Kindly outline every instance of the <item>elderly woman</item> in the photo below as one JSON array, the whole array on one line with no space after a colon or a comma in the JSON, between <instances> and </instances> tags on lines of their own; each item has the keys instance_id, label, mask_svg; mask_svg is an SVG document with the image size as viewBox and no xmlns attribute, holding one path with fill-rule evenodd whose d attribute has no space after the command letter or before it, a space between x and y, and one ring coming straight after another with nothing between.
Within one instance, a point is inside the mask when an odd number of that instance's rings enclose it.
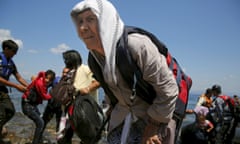
<instances>
[{"instance_id":1,"label":"elderly woman","mask_svg":"<svg viewBox=\"0 0 240 144\"><path fill-rule=\"evenodd\" d=\"M108 0L86 0L77 4L71 11L71 15L76 27L78 35L85 44L90 53L89 54L89 58L93 58L95 62L89 61L89 65L95 76L99 75L99 72L93 69L96 64L99 68L103 81L99 80L100 78L96 77L103 87L107 95L112 94L114 95L118 102L112 109L109 125L108 143L112 144L125 143L160 144L174 144L175 122L172 118L178 93L178 87L174 78L173 74L169 69L166 63L166 59L163 55L159 53L157 48L151 40L146 36L139 34L132 34L128 35L128 48L134 60L140 69L143 75L143 79L152 85L156 93L156 97L151 105L149 104L142 99L137 95L133 99L132 94L132 90L125 81L116 65L116 52L118 41L122 37L124 30L124 24L113 5Z\"/></svg>"}]
</instances>

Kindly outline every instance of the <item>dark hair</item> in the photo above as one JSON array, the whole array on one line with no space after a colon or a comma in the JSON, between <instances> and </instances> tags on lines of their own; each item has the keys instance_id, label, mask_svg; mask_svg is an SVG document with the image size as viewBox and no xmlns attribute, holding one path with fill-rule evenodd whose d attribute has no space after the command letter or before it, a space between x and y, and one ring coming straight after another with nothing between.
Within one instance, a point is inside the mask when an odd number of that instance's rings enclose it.
<instances>
[{"instance_id":1,"label":"dark hair","mask_svg":"<svg viewBox=\"0 0 240 144\"><path fill-rule=\"evenodd\" d=\"M48 69L45 73L45 76L50 75L52 79L51 80L52 82L55 78L55 74L56 75L54 71L49 69L49 71Z\"/></svg>"},{"instance_id":2,"label":"dark hair","mask_svg":"<svg viewBox=\"0 0 240 144\"><path fill-rule=\"evenodd\" d=\"M234 98L238 98L238 96L237 95L233 95Z\"/></svg>"},{"instance_id":3,"label":"dark hair","mask_svg":"<svg viewBox=\"0 0 240 144\"><path fill-rule=\"evenodd\" d=\"M6 40L2 42L2 49L5 50L7 48L12 50L16 52L18 51L18 45L12 40Z\"/></svg>"},{"instance_id":4,"label":"dark hair","mask_svg":"<svg viewBox=\"0 0 240 144\"><path fill-rule=\"evenodd\" d=\"M205 94L207 95L212 93L212 89L211 88L207 88Z\"/></svg>"},{"instance_id":5,"label":"dark hair","mask_svg":"<svg viewBox=\"0 0 240 144\"><path fill-rule=\"evenodd\" d=\"M69 51L65 51L62 55L63 55L64 62L66 67L71 69L75 69L81 65L82 64L82 60L81 56L79 52L75 50L67 50Z\"/></svg>"},{"instance_id":6,"label":"dark hair","mask_svg":"<svg viewBox=\"0 0 240 144\"><path fill-rule=\"evenodd\" d=\"M212 86L212 91L216 92L217 94L221 94L221 86L216 84Z\"/></svg>"}]
</instances>

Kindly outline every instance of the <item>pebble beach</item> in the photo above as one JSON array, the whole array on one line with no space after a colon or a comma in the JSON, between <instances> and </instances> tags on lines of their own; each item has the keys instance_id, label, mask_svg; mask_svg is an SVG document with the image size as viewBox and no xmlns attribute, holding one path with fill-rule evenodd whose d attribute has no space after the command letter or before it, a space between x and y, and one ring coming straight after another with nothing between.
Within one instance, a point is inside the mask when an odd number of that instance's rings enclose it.
<instances>
[{"instance_id":1,"label":"pebble beach","mask_svg":"<svg viewBox=\"0 0 240 144\"><path fill-rule=\"evenodd\" d=\"M7 144L27 144L31 142L34 133L35 127L35 126L33 122L23 114L21 112L17 112L15 115L5 126L7 128L8 132L8 133L5 139L9 141L9 143ZM45 130L43 135L44 137L44 142L47 144L57 144L56 139L55 122L55 118L53 118L48 124ZM240 144L240 128L239 126L236 130L236 135L234 139L235 144ZM72 144L79 144L80 142L80 140L75 134L72 140ZM188 119L190 118L186 118L183 123L183 125L189 124L188 123L192 121ZM102 141L101 139L99 143L100 144L106 144L103 137Z\"/></svg>"}]
</instances>

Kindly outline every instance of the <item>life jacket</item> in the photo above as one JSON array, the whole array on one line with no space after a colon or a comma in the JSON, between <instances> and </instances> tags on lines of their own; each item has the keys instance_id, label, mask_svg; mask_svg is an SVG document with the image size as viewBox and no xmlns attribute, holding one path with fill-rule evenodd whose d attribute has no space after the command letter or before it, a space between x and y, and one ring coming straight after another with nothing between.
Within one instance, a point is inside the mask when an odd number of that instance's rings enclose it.
<instances>
[{"instance_id":1,"label":"life jacket","mask_svg":"<svg viewBox=\"0 0 240 144\"><path fill-rule=\"evenodd\" d=\"M174 114L174 119L177 119L177 129L179 129L181 125L183 119L185 115L185 112L187 105L189 93L190 87L191 89L192 82L191 78L184 73L181 68L177 62L175 58L172 57L165 45L160 42L154 35L142 29L135 27L125 26L123 36L119 39L116 51L116 64L123 78L129 86L130 89L133 89L133 86L135 86L135 90L137 96L139 96L151 105L156 96L156 93L153 87L145 81L143 80L141 71L140 71L135 62L134 62L128 49L128 35L133 33L137 33L142 34L148 36L157 47L160 53L166 57L167 63L169 67L172 71L174 75L179 88L179 93ZM89 66L97 80L101 83L101 85L105 92L108 96L113 106L117 103L117 100L113 94L104 80L102 72L100 67L93 56L89 52L88 62ZM134 79L135 75L137 80Z\"/></svg>"},{"instance_id":2,"label":"life jacket","mask_svg":"<svg viewBox=\"0 0 240 144\"><path fill-rule=\"evenodd\" d=\"M215 126L219 123L222 123L224 121L226 123L230 123L236 114L235 111L235 105L234 101L230 96L224 95L219 95L221 96L217 96L213 101L215 103L215 107L211 109L210 110L208 114L208 119L212 122L213 122ZM219 98L223 100L224 102L220 104L215 102Z\"/></svg>"},{"instance_id":3,"label":"life jacket","mask_svg":"<svg viewBox=\"0 0 240 144\"><path fill-rule=\"evenodd\" d=\"M233 99L234 98L229 97L231 96L224 95L220 95L219 97L224 100L224 104L223 108L226 109L230 110L231 113L234 114L235 108L235 103Z\"/></svg>"},{"instance_id":4,"label":"life jacket","mask_svg":"<svg viewBox=\"0 0 240 144\"><path fill-rule=\"evenodd\" d=\"M9 80L10 75L11 75L14 70L14 65L15 65L13 61L12 60L12 59L7 60L7 59L3 53L4 52L0 52L1 59L0 60L0 76L7 80Z\"/></svg>"}]
</instances>

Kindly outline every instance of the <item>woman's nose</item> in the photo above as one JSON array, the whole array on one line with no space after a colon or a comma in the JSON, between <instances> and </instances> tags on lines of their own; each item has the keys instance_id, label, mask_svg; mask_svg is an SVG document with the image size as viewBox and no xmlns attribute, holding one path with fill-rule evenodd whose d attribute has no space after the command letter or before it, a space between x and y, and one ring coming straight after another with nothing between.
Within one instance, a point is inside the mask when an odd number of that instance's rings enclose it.
<instances>
[{"instance_id":1,"label":"woman's nose","mask_svg":"<svg viewBox=\"0 0 240 144\"><path fill-rule=\"evenodd\" d=\"M80 27L80 30L87 30L88 29L88 25L86 23L82 23Z\"/></svg>"}]
</instances>

